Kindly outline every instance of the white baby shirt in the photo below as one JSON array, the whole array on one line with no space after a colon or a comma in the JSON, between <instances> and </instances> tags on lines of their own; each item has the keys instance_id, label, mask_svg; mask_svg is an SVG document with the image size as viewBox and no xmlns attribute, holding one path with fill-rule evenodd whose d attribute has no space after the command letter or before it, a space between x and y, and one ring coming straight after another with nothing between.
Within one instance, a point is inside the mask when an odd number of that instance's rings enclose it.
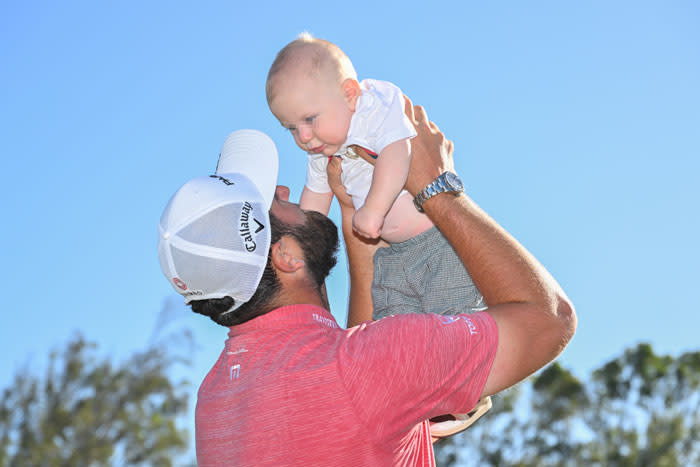
<instances>
[{"instance_id":1,"label":"white baby shirt","mask_svg":"<svg viewBox=\"0 0 700 467\"><path fill-rule=\"evenodd\" d=\"M390 143L406 138L413 138L416 134L415 129L404 113L405 104L403 94L399 88L390 82L368 79L360 83L362 93L357 102L356 109L352 117L347 139L336 155L342 156L342 171L341 180L351 198L356 209L364 204L372 182L373 166L361 158L347 154L347 146L357 145L378 154ZM319 193L327 193L331 191L327 178L328 157L321 154L311 155L307 168L306 187L312 191Z\"/></svg>"}]
</instances>

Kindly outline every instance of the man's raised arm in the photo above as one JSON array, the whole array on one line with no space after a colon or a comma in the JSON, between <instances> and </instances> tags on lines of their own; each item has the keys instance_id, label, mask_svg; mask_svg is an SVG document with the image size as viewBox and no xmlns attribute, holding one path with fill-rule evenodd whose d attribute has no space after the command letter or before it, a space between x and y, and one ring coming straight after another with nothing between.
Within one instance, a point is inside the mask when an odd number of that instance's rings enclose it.
<instances>
[{"instance_id":1,"label":"man's raised arm","mask_svg":"<svg viewBox=\"0 0 700 467\"><path fill-rule=\"evenodd\" d=\"M561 353L574 334L577 321L573 306L559 285L543 266L520 244L482 210L466 195L440 194L423 203L423 209L452 245L466 267L489 307L488 311L497 323L499 335L496 354L484 391L484 395L493 394L520 381L548 363ZM454 171L452 157L453 146L428 118L424 110L418 106L414 108L407 102L407 113L419 133L412 141L412 164L406 187L413 196L445 171Z\"/></svg>"},{"instance_id":2,"label":"man's raised arm","mask_svg":"<svg viewBox=\"0 0 700 467\"><path fill-rule=\"evenodd\" d=\"M352 223L354 209L351 197L346 192L340 180L341 166L340 158L334 157L328 163L328 178L330 186L338 201L341 212L343 237L348 261L350 284L347 325L348 328L372 319L373 307L371 292L374 266L373 261L374 254L380 246L385 245L384 241L363 239L353 230Z\"/></svg>"}]
</instances>

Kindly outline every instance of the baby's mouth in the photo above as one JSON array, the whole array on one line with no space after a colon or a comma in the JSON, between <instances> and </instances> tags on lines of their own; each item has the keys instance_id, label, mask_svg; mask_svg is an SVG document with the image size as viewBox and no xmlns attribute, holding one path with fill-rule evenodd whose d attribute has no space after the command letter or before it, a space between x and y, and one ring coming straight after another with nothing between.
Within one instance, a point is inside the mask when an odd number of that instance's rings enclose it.
<instances>
[{"instance_id":1,"label":"baby's mouth","mask_svg":"<svg viewBox=\"0 0 700 467\"><path fill-rule=\"evenodd\" d=\"M326 145L322 145L315 147L308 150L308 153L311 154L318 154L322 152Z\"/></svg>"}]
</instances>

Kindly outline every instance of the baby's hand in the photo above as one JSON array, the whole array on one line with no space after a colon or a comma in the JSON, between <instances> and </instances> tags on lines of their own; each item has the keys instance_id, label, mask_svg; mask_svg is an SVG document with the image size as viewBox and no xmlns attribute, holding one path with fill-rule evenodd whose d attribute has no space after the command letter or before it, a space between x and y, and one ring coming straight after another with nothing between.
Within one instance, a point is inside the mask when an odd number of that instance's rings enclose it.
<instances>
[{"instance_id":1,"label":"baby's hand","mask_svg":"<svg viewBox=\"0 0 700 467\"><path fill-rule=\"evenodd\" d=\"M353 230L364 237L372 239L379 237L384 223L384 216L372 211L365 206L361 206L354 214L352 223L353 225Z\"/></svg>"}]
</instances>

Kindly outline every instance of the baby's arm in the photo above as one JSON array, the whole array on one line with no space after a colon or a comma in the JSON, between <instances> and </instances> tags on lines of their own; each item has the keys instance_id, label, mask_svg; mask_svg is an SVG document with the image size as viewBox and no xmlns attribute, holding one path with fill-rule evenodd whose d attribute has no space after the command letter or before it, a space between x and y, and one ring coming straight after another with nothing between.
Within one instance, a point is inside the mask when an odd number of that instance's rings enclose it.
<instances>
[{"instance_id":1,"label":"baby's arm","mask_svg":"<svg viewBox=\"0 0 700 467\"><path fill-rule=\"evenodd\" d=\"M385 147L377 158L374 169L372 183L364 205L357 210L353 218L353 229L361 235L368 238L376 238L380 236L385 217L392 206L396 198L403 188L407 177L410 164L410 140L406 138L392 143Z\"/></svg>"},{"instance_id":2,"label":"baby's arm","mask_svg":"<svg viewBox=\"0 0 700 467\"><path fill-rule=\"evenodd\" d=\"M333 192L323 193L314 192L305 186L301 195L299 205L302 210L311 210L316 211L327 216L329 211L333 196Z\"/></svg>"}]
</instances>

